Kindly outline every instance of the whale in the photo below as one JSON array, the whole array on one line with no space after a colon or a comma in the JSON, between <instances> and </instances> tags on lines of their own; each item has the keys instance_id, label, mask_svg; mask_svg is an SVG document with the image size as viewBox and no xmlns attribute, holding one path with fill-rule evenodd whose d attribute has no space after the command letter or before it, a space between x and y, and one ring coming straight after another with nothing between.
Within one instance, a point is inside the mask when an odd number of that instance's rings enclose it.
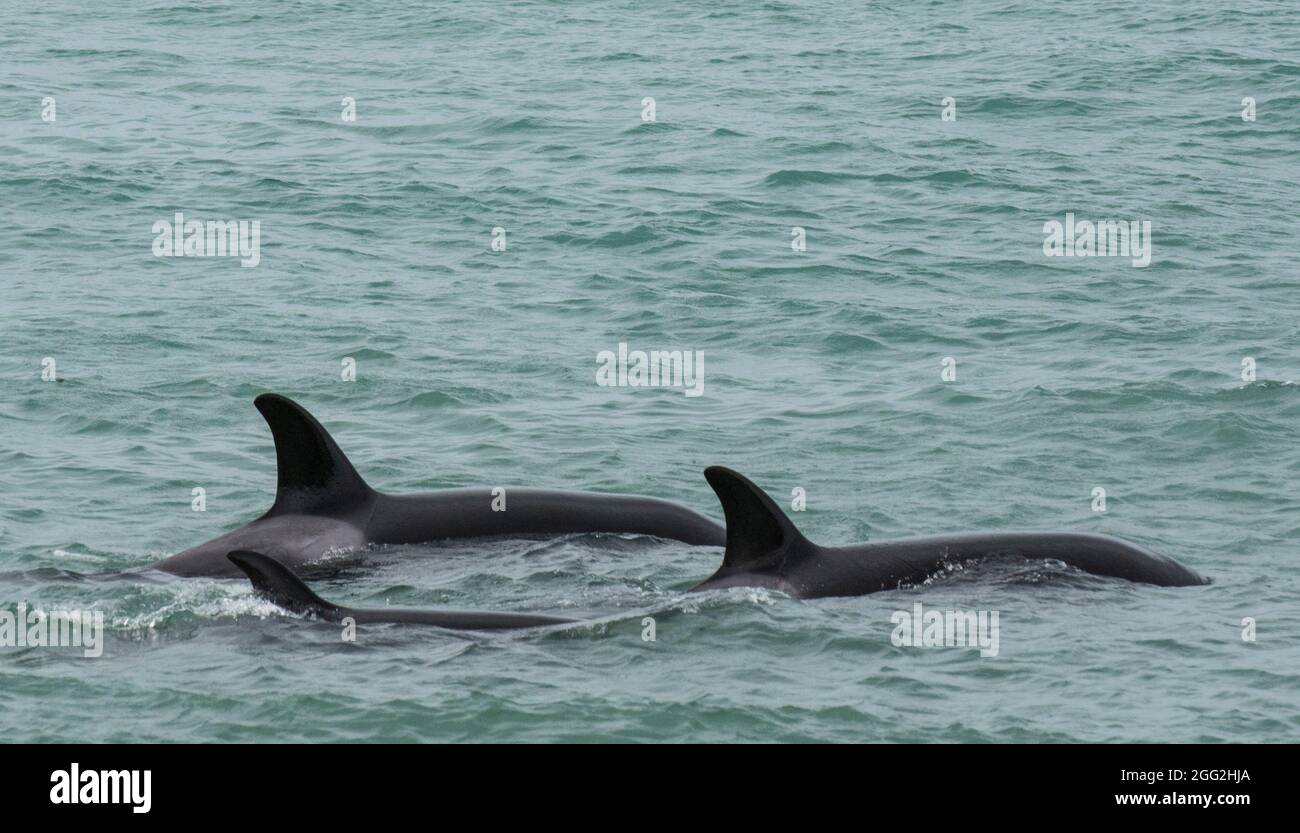
<instances>
[{"instance_id":1,"label":"whale","mask_svg":"<svg viewBox=\"0 0 1300 833\"><path fill-rule=\"evenodd\" d=\"M692 545L723 546L726 531L712 519L676 502L645 496L510 487L503 495L488 488L449 489L410 495L391 495L375 490L364 481L327 431L307 410L287 397L267 392L253 402L269 426L274 440L278 478L274 502L265 514L237 529L151 564L149 568L180 576L235 577L241 573L226 555L239 549L265 553L297 573L336 555L376 545L419 544L449 539L544 536L584 533L635 534L675 540Z\"/></svg>"},{"instance_id":2,"label":"whale","mask_svg":"<svg viewBox=\"0 0 1300 833\"><path fill-rule=\"evenodd\" d=\"M340 623L347 619L358 625L387 623L425 625L457 630L497 630L534 628L575 623L580 620L534 614L392 608L353 608L337 605L320 598L298 577L282 563L262 553L251 551L233 551L228 554L228 560L248 577L258 595L293 613L334 623Z\"/></svg>"},{"instance_id":3,"label":"whale","mask_svg":"<svg viewBox=\"0 0 1300 833\"><path fill-rule=\"evenodd\" d=\"M1088 573L1159 586L1174 587L1207 584L1206 578L1170 558L1109 535L1046 531L981 532L896 539L842 547L821 546L808 540L766 493L746 477L724 466L711 466L704 473L722 505L727 529L723 563L714 574L690 590L703 591L733 587L755 587L775 590L799 598L858 596L918 584L952 565L997 558L1014 558L1060 562Z\"/></svg>"}]
</instances>

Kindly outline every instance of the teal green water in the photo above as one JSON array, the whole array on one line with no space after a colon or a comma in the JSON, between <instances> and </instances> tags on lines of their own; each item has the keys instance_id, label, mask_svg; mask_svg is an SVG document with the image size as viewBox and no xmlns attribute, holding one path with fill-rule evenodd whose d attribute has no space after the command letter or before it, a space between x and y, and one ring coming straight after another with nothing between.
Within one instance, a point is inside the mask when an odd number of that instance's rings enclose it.
<instances>
[{"instance_id":1,"label":"teal green water","mask_svg":"<svg viewBox=\"0 0 1300 833\"><path fill-rule=\"evenodd\" d=\"M1295 741L1300 733L1300 271L1295 260L1300 169L1300 10L1292 3L844 3L119 3L109 12L55 0L0 11L0 606L93 607L109 622L103 658L37 648L0 648L0 736L9 741L442 740ZM520 485L650 493L722 516L700 470L716 462L744 471L784 502L797 486L809 495L798 525L821 544L1002 527L1110 532L1168 554L1214 579L1208 587L1162 589L1073 574L1047 564L983 565L916 587L861 598L802 601L763 591L683 592L717 567L719 550L619 536L447 543L372 551L365 566L316 585L326 598L358 604L530 610L592 616L597 622L543 634L472 635L379 626L347 645L334 627L283 615L236 580L73 581L59 576L135 568L247 522L269 506L275 483L273 445L250 400L267 389L294 396L319 416L372 485L395 492L466 485ZM619 344L705 353L705 395L596 386L596 355ZM1043 223L1066 215L1152 222L1153 263L1043 256ZM919 601L935 609L1000 611L1000 653L894 647L890 614ZM180 211L193 218L259 220L262 262L152 256L153 223ZM62 383L41 381L42 358L54 357ZM192 487L207 489L207 512L191 512ZM791 227L806 228L807 252L791 250ZM355 383L339 379L345 356L358 362ZM1093 488L1107 489L1107 512L1092 512ZM57 121L41 121L43 97L55 97ZM356 99L356 122L341 119L342 97ZM1245 96L1257 99L1256 122L1240 118ZM1257 641L1241 639L1243 617L1257 620ZM956 381L940 379L942 358L956 359ZM644 616L656 618L656 642L642 641ZM957 120L941 120L943 97L956 99ZM657 121L642 122L644 97L655 98Z\"/></svg>"}]
</instances>

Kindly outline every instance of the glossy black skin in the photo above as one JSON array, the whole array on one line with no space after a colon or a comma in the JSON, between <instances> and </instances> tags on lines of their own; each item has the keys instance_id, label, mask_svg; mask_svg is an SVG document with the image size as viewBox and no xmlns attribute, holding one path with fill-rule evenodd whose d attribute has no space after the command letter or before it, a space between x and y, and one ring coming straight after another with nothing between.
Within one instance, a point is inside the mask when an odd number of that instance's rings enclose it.
<instances>
[{"instance_id":1,"label":"glossy black skin","mask_svg":"<svg viewBox=\"0 0 1300 833\"><path fill-rule=\"evenodd\" d=\"M286 610L336 623L350 618L357 625L382 623L426 625L458 630L498 630L542 627L573 623L578 620L535 614L522 614L470 611L422 610L394 608L359 609L336 605L317 596L284 565L264 554L250 551L236 551L227 555L232 567L246 574L258 593Z\"/></svg>"},{"instance_id":2,"label":"glossy black skin","mask_svg":"<svg viewBox=\"0 0 1300 833\"><path fill-rule=\"evenodd\" d=\"M989 558L1004 557L1058 561L1093 574L1162 586L1189 586L1209 583L1202 576L1172 559L1114 537L1094 534L1054 532L997 532L931 536L891 540L846 547L822 547L807 540L764 492L744 477L724 467L711 467L705 474L722 501L727 520L728 542L723 566L712 577L692 589L701 590L740 586L772 588L799 598L861 595L919 583L950 565Z\"/></svg>"},{"instance_id":3,"label":"glossy black skin","mask_svg":"<svg viewBox=\"0 0 1300 833\"><path fill-rule=\"evenodd\" d=\"M414 495L394 496L377 492L363 481L329 435L310 414L286 397L265 393L254 402L266 419L275 439L279 482L275 503L265 515L236 530L155 563L152 568L183 576L225 576L240 575L226 555L234 550L251 550L268 554L296 572L328 555L361 549L370 545L409 544L473 537L551 535L582 533L622 533L654 536L696 545L723 546L726 531L712 520L677 503L652 497L506 487L506 511L493 511L492 489L452 489Z\"/></svg>"},{"instance_id":4,"label":"glossy black skin","mask_svg":"<svg viewBox=\"0 0 1300 833\"><path fill-rule=\"evenodd\" d=\"M1026 531L906 538L848 547L822 547L806 540L769 565L753 565L740 570L722 571L692 589L699 590L736 586L758 586L771 588L801 598L861 595L919 583L950 565L997 557L1058 561L1090 573L1161 586L1187 586L1207 583L1200 575L1167 557L1107 535Z\"/></svg>"}]
</instances>

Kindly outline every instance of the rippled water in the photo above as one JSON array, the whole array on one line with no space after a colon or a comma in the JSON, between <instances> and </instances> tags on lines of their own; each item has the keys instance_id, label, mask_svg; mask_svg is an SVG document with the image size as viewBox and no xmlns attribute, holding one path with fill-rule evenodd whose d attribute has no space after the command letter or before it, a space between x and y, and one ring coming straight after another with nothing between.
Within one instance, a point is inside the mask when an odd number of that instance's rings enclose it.
<instances>
[{"instance_id":1,"label":"rippled water","mask_svg":"<svg viewBox=\"0 0 1300 833\"><path fill-rule=\"evenodd\" d=\"M100 660L40 648L0 649L0 735L9 740L1295 740L1300 732L1300 487L1297 223L1300 12L1293 3L1038 4L662 3L119 2L108 14L57 1L1 12L0 36L0 604L99 609L110 631ZM809 495L798 525L821 544L999 527L1106 531L1169 554L1214 579L1208 587L1160 589L1069 573L1046 565L982 565L914 589L805 602L758 590L686 595L720 560L719 550L617 536L447 543L373 551L365 565L314 585L327 598L351 603L563 612L595 621L543 634L473 635L383 626L346 645L334 627L286 616L238 581L75 577L138 567L242 524L269 506L275 482L273 445L250 400L266 389L293 395L320 417L371 484L388 491L503 484L639 492L674 498L721 518L700 469L721 462L749 474L785 504L796 486ZM618 346L704 351L705 395L596 386L596 353ZM891 612L926 607L1000 611L1000 655L893 647ZM1045 258L1042 225L1071 211L1087 219L1150 220L1154 260ZM262 261L153 257L153 224L180 211L193 218L259 220ZM41 381L43 358L55 358L60 383ZM207 489L207 512L190 511L193 487ZM793 226L806 229L807 252L791 250ZM1107 489L1107 512L1092 512L1093 488ZM1242 641L1242 618L1256 618L1257 642ZM343 358L357 361L357 381L340 381ZM643 617L656 618L656 642L642 641ZM941 380L943 357L956 360L957 380ZM356 100L356 122L341 119L343 97ZM1256 122L1241 119L1245 96L1256 98ZM56 121L41 121L44 97L55 98ZM943 97L955 98L956 121L941 119ZM492 251L493 228L505 228L507 250Z\"/></svg>"}]
</instances>

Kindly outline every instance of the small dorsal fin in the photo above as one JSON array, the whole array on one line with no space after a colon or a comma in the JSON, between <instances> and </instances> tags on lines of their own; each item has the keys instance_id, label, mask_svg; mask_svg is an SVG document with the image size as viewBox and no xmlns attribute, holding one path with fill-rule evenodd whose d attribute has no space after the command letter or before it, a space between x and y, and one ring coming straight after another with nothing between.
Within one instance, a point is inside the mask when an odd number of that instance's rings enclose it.
<instances>
[{"instance_id":1,"label":"small dorsal fin","mask_svg":"<svg viewBox=\"0 0 1300 833\"><path fill-rule=\"evenodd\" d=\"M785 555L788 547L806 540L785 514L763 490L742 475L725 467L711 466L705 470L705 476L722 504L726 523L726 547L724 556L723 569L750 569L775 563Z\"/></svg>"},{"instance_id":2,"label":"small dorsal fin","mask_svg":"<svg viewBox=\"0 0 1300 833\"><path fill-rule=\"evenodd\" d=\"M319 513L338 510L363 502L373 495L373 491L358 474L328 433L310 413L287 397L269 393L258 396L254 403L272 431L276 450L278 475L276 500L268 514L299 513Z\"/></svg>"},{"instance_id":3,"label":"small dorsal fin","mask_svg":"<svg viewBox=\"0 0 1300 833\"><path fill-rule=\"evenodd\" d=\"M330 620L337 614L339 609L331 603L322 599L313 592L283 564L264 554L248 550L240 550L229 552L228 558L246 574L257 592L278 606L295 613L315 615Z\"/></svg>"}]
</instances>

